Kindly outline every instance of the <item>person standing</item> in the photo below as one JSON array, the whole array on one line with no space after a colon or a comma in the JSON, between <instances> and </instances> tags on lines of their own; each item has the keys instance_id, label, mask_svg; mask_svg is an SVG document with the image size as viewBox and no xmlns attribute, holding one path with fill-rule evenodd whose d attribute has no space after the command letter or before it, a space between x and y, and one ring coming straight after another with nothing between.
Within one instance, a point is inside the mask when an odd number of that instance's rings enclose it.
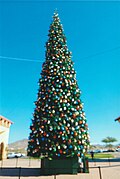
<instances>
[{"instance_id":1,"label":"person standing","mask_svg":"<svg viewBox=\"0 0 120 179\"><path fill-rule=\"evenodd\" d=\"M91 157L93 161L94 159L94 151L91 151Z\"/></svg>"}]
</instances>

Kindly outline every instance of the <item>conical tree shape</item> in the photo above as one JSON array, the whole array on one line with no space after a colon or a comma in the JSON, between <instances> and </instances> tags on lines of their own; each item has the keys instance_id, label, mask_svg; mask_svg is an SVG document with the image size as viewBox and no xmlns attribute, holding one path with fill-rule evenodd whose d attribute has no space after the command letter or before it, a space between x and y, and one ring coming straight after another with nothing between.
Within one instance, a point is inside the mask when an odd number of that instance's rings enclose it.
<instances>
[{"instance_id":1,"label":"conical tree shape","mask_svg":"<svg viewBox=\"0 0 120 179\"><path fill-rule=\"evenodd\" d=\"M28 151L28 155L35 157L44 156L52 158L57 157L64 157L79 156L83 155L86 151L89 144L88 127L86 121L85 113L83 110L83 104L80 98L81 93L78 87L76 79L76 75L71 58L71 53L68 49L65 36L57 12L55 12L53 17L53 21L50 26L48 43L47 41L46 46L46 59L44 63L43 62L41 77L39 83L38 97L35 103L36 107L34 113L32 121L32 125L30 126L31 132L29 138Z\"/></svg>"}]
</instances>

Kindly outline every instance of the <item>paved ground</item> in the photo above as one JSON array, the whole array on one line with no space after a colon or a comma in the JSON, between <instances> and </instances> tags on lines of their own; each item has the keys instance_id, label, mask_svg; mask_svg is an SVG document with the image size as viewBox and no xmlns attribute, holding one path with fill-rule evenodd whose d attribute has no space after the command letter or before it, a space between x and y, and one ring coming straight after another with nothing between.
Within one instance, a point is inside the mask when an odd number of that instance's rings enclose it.
<instances>
[{"instance_id":1,"label":"paved ground","mask_svg":"<svg viewBox=\"0 0 120 179\"><path fill-rule=\"evenodd\" d=\"M38 179L119 179L120 177L120 158L115 158L117 159L109 159L111 160L105 159L97 160L93 162L91 161L89 162L90 172L89 174L85 174L81 173L76 175L66 175L48 176L40 176L40 164L41 164L40 160L19 159L10 159L4 160L2 163L0 160L0 179ZM22 176L20 177L19 178L19 173ZM101 178L100 177L100 172L101 170ZM19 167L23 167L21 169L21 171ZM100 170L98 168L100 165Z\"/></svg>"}]
</instances>

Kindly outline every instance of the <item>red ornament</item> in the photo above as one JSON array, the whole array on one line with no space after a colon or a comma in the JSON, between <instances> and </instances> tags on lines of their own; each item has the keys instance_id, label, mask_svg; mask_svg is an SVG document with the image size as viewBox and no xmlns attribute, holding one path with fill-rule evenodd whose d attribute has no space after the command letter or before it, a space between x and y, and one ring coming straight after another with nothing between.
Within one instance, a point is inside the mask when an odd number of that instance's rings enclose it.
<instances>
[{"instance_id":1,"label":"red ornament","mask_svg":"<svg viewBox=\"0 0 120 179\"><path fill-rule=\"evenodd\" d=\"M82 141L78 140L78 144L81 144L81 142Z\"/></svg>"},{"instance_id":2,"label":"red ornament","mask_svg":"<svg viewBox=\"0 0 120 179\"><path fill-rule=\"evenodd\" d=\"M53 138L56 139L56 135L54 135Z\"/></svg>"},{"instance_id":3,"label":"red ornament","mask_svg":"<svg viewBox=\"0 0 120 179\"><path fill-rule=\"evenodd\" d=\"M84 122L80 121L79 120L79 124L82 124Z\"/></svg>"},{"instance_id":4,"label":"red ornament","mask_svg":"<svg viewBox=\"0 0 120 179\"><path fill-rule=\"evenodd\" d=\"M64 113L61 113L60 117L62 117L60 118L64 117Z\"/></svg>"},{"instance_id":5,"label":"red ornament","mask_svg":"<svg viewBox=\"0 0 120 179\"><path fill-rule=\"evenodd\" d=\"M59 133L61 136L62 132L62 131L60 131Z\"/></svg>"},{"instance_id":6,"label":"red ornament","mask_svg":"<svg viewBox=\"0 0 120 179\"><path fill-rule=\"evenodd\" d=\"M73 114L72 118L73 117L74 120L76 118L76 114Z\"/></svg>"},{"instance_id":7,"label":"red ornament","mask_svg":"<svg viewBox=\"0 0 120 179\"><path fill-rule=\"evenodd\" d=\"M50 117L53 117L53 114L51 112Z\"/></svg>"},{"instance_id":8,"label":"red ornament","mask_svg":"<svg viewBox=\"0 0 120 179\"><path fill-rule=\"evenodd\" d=\"M43 135L44 136L46 136L47 135L45 131Z\"/></svg>"},{"instance_id":9,"label":"red ornament","mask_svg":"<svg viewBox=\"0 0 120 179\"><path fill-rule=\"evenodd\" d=\"M74 132L74 136L77 136L77 132Z\"/></svg>"},{"instance_id":10,"label":"red ornament","mask_svg":"<svg viewBox=\"0 0 120 179\"><path fill-rule=\"evenodd\" d=\"M61 150L59 150L59 153L62 154L64 152Z\"/></svg>"},{"instance_id":11,"label":"red ornament","mask_svg":"<svg viewBox=\"0 0 120 179\"><path fill-rule=\"evenodd\" d=\"M76 109L79 110L80 108L80 106L77 106Z\"/></svg>"},{"instance_id":12,"label":"red ornament","mask_svg":"<svg viewBox=\"0 0 120 179\"><path fill-rule=\"evenodd\" d=\"M68 127L64 127L66 128L66 131L68 131Z\"/></svg>"}]
</instances>

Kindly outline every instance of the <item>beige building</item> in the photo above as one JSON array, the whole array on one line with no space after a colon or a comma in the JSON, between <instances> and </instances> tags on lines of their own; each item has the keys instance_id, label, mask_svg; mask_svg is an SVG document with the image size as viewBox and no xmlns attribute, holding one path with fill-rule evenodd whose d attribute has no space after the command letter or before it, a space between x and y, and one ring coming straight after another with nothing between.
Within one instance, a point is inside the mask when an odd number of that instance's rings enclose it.
<instances>
[{"instance_id":1,"label":"beige building","mask_svg":"<svg viewBox=\"0 0 120 179\"><path fill-rule=\"evenodd\" d=\"M0 160L5 159L7 156L7 150L9 135L10 127L13 122L4 117L0 115Z\"/></svg>"}]
</instances>

